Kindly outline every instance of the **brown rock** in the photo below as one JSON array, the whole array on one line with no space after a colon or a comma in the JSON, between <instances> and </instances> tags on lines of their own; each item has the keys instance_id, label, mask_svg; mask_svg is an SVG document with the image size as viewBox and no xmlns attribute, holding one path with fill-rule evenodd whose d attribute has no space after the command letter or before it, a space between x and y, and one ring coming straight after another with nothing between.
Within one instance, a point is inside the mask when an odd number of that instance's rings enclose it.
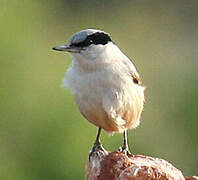
<instances>
[{"instance_id":1,"label":"brown rock","mask_svg":"<svg viewBox=\"0 0 198 180\"><path fill-rule=\"evenodd\" d=\"M121 152L116 151L116 152L99 151L92 154L89 161L87 165L86 174L86 180L185 180L185 179L180 170L179 170L173 166L168 162L162 159L149 157L150 156L138 155L128 157ZM196 180L195 178L191 180ZM187 179L190 180L192 179Z\"/></svg>"},{"instance_id":2,"label":"brown rock","mask_svg":"<svg viewBox=\"0 0 198 180\"><path fill-rule=\"evenodd\" d=\"M190 177L185 177L185 180L198 180L198 176L192 176Z\"/></svg>"}]
</instances>

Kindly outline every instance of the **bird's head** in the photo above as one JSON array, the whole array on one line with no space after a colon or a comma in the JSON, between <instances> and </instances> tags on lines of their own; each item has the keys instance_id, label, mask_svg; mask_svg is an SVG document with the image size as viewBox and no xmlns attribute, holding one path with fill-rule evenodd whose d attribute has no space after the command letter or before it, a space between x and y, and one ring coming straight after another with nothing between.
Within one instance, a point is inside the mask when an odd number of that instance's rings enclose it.
<instances>
[{"instance_id":1,"label":"bird's head","mask_svg":"<svg viewBox=\"0 0 198 180\"><path fill-rule=\"evenodd\" d=\"M66 51L70 53L74 58L78 60L82 59L93 60L99 58L105 51L107 47L112 45L113 43L109 34L103 31L94 29L87 29L76 33L72 36L68 44L64 44L53 47L53 50L60 51Z\"/></svg>"}]
</instances>

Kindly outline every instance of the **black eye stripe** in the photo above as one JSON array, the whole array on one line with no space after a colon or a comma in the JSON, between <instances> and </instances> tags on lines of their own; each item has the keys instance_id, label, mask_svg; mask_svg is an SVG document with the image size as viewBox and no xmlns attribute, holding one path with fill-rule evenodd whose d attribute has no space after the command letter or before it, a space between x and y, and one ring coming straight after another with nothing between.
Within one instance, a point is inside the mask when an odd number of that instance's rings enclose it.
<instances>
[{"instance_id":1,"label":"black eye stripe","mask_svg":"<svg viewBox=\"0 0 198 180\"><path fill-rule=\"evenodd\" d=\"M72 44L73 46L78 47L86 47L92 44L96 44L94 45L100 44L104 45L111 41L112 41L109 35L101 32L96 32L98 33L95 33L91 35L87 36L87 37L84 41L77 43Z\"/></svg>"},{"instance_id":2,"label":"black eye stripe","mask_svg":"<svg viewBox=\"0 0 198 180\"><path fill-rule=\"evenodd\" d=\"M73 46L78 47L86 47L92 44L94 42L90 39L86 38L84 41L77 43L72 44Z\"/></svg>"}]
</instances>

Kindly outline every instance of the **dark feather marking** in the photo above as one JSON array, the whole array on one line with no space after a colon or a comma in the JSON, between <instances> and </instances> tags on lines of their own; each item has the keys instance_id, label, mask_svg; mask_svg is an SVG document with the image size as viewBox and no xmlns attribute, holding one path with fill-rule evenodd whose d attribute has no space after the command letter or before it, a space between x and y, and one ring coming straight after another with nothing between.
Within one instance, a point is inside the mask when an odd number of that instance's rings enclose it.
<instances>
[{"instance_id":1,"label":"dark feather marking","mask_svg":"<svg viewBox=\"0 0 198 180\"><path fill-rule=\"evenodd\" d=\"M142 84L141 79L134 74L132 75L133 81L136 85L137 84L141 85Z\"/></svg>"},{"instance_id":2,"label":"dark feather marking","mask_svg":"<svg viewBox=\"0 0 198 180\"><path fill-rule=\"evenodd\" d=\"M72 46L79 47L86 47L92 44L96 44L94 45L100 44L104 45L111 41L112 41L110 36L109 35L102 32L97 32L93 34L88 36L87 37L84 41L77 43L73 43Z\"/></svg>"}]
</instances>

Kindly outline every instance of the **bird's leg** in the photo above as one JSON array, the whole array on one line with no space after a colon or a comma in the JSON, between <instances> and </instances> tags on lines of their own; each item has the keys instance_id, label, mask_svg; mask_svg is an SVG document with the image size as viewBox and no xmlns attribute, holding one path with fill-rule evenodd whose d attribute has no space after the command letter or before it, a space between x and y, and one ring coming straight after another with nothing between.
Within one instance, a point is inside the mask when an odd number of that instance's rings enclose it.
<instances>
[{"instance_id":1,"label":"bird's leg","mask_svg":"<svg viewBox=\"0 0 198 180\"><path fill-rule=\"evenodd\" d=\"M98 128L98 131L95 142L94 143L94 147L96 146L98 146L96 147L101 146L100 140L101 128Z\"/></svg>"},{"instance_id":2,"label":"bird's leg","mask_svg":"<svg viewBox=\"0 0 198 180\"><path fill-rule=\"evenodd\" d=\"M124 139L123 146L119 148L119 151L123 152L125 155L132 155L129 150L128 141L127 130L125 130L123 134Z\"/></svg>"},{"instance_id":3,"label":"bird's leg","mask_svg":"<svg viewBox=\"0 0 198 180\"><path fill-rule=\"evenodd\" d=\"M95 142L94 141L94 145L91 151L90 150L89 159L91 157L93 153L97 153L99 151L105 152L105 151L101 143L100 144L100 140L101 128L98 128L98 131Z\"/></svg>"},{"instance_id":4,"label":"bird's leg","mask_svg":"<svg viewBox=\"0 0 198 180\"><path fill-rule=\"evenodd\" d=\"M126 129L123 134L124 138L123 148L123 152L124 150L127 154L127 156L129 152L128 139L128 134Z\"/></svg>"}]
</instances>

